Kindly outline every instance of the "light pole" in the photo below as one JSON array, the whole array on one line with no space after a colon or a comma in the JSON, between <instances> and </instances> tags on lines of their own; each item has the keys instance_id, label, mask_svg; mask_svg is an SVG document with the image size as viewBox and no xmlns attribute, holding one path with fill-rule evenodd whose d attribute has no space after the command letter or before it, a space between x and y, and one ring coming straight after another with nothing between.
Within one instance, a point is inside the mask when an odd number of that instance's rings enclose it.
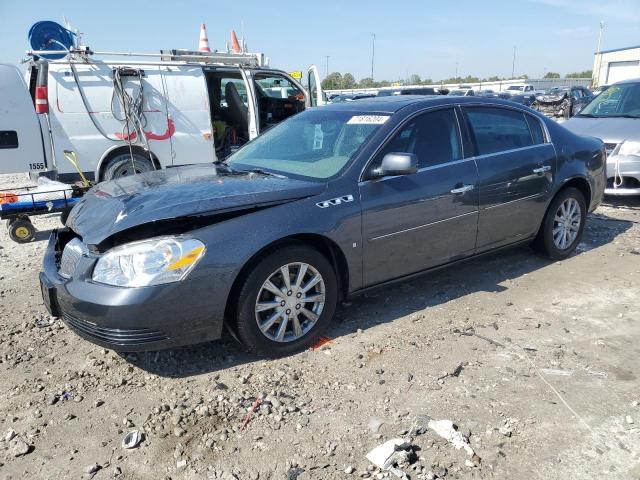
<instances>
[{"instance_id":1,"label":"light pole","mask_svg":"<svg viewBox=\"0 0 640 480\"><path fill-rule=\"evenodd\" d=\"M511 77L512 79L515 78L515 72L516 54L516 46L514 46L513 49L513 54L512 69L512 73Z\"/></svg>"},{"instance_id":2,"label":"light pole","mask_svg":"<svg viewBox=\"0 0 640 480\"><path fill-rule=\"evenodd\" d=\"M454 79L457 83L458 75L458 62L456 62L455 65L455 72Z\"/></svg>"},{"instance_id":3,"label":"light pole","mask_svg":"<svg viewBox=\"0 0 640 480\"><path fill-rule=\"evenodd\" d=\"M605 26L605 21L600 21L598 44L597 49L598 67L597 71L594 71L593 74L592 82L595 87L599 86L600 75L602 59L601 56L601 48L603 33Z\"/></svg>"},{"instance_id":4,"label":"light pole","mask_svg":"<svg viewBox=\"0 0 640 480\"><path fill-rule=\"evenodd\" d=\"M329 72L329 58L331 57L327 55L326 58L326 76L328 76Z\"/></svg>"},{"instance_id":5,"label":"light pole","mask_svg":"<svg viewBox=\"0 0 640 480\"><path fill-rule=\"evenodd\" d=\"M371 78L373 82L374 76L374 68L375 48L375 33L372 33L372 46L371 65Z\"/></svg>"}]
</instances>

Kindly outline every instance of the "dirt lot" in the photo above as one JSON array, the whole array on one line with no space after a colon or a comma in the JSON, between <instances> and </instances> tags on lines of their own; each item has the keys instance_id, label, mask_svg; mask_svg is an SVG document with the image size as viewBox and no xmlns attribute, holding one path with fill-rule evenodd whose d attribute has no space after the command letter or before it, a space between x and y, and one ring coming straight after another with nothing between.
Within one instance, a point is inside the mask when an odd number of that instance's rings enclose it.
<instances>
[{"instance_id":1,"label":"dirt lot","mask_svg":"<svg viewBox=\"0 0 640 480\"><path fill-rule=\"evenodd\" d=\"M406 438L411 444L410 463L400 464L412 480L440 477L455 479L640 479L640 222L640 201L618 200L601 207L590 218L578 253L566 261L553 263L523 248L484 258L355 298L339 307L338 320L328 333L332 340L322 347L279 360L264 360L247 355L230 339L190 348L123 356L82 341L60 321L48 317L41 303L37 278L48 230L59 225L57 216L35 218L40 233L34 243L20 246L10 241L4 228L0 234L0 462L0 478L29 479L93 478L148 479L296 479L393 478L373 468L364 456L370 449L391 438ZM425 416L453 420L482 461L471 457L423 426ZM134 429L145 433L138 448L123 449L123 436ZM244 419L255 402L255 411L243 430ZM17 179L0 177L0 188Z\"/></svg>"}]
</instances>

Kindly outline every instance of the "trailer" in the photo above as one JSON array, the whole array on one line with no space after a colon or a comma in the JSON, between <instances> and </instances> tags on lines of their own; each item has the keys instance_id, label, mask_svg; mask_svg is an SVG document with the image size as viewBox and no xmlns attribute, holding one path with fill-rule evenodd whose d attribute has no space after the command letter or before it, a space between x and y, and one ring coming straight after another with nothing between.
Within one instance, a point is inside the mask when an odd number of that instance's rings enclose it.
<instances>
[{"instance_id":1,"label":"trailer","mask_svg":"<svg viewBox=\"0 0 640 480\"><path fill-rule=\"evenodd\" d=\"M18 243L27 243L33 240L37 231L31 221L30 216L57 213L61 213L61 220L63 225L71 209L91 186L73 185L57 190L50 190L44 191L38 190L39 186L35 186L26 186L4 190L0 190L0 220L5 220L9 236L12 240Z\"/></svg>"}]
</instances>

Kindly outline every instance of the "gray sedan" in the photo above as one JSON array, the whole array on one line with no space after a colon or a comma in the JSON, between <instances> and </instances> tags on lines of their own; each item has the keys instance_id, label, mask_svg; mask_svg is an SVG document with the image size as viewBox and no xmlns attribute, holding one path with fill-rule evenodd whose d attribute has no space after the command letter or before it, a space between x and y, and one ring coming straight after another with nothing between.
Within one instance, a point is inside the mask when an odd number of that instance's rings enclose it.
<instances>
[{"instance_id":1,"label":"gray sedan","mask_svg":"<svg viewBox=\"0 0 640 480\"><path fill-rule=\"evenodd\" d=\"M276 126L242 148L223 163L155 171L99 184L74 207L64 228L51 234L40 277L43 299L52 314L60 317L79 335L102 346L125 351L158 349L219 338L225 326L249 349L265 355L282 355L311 346L330 323L339 300L377 286L516 245L529 244L554 259L565 259L579 244L588 212L600 203L604 187L604 147L598 139L579 137L528 108L509 102L483 98L397 96L332 105L305 111Z\"/></svg>"},{"instance_id":2,"label":"gray sedan","mask_svg":"<svg viewBox=\"0 0 640 480\"><path fill-rule=\"evenodd\" d=\"M640 195L640 79L617 83L609 87L598 96L573 118L563 124L575 134L596 136L604 141L608 154L606 171L607 177L607 186L604 194L613 195Z\"/></svg>"}]
</instances>

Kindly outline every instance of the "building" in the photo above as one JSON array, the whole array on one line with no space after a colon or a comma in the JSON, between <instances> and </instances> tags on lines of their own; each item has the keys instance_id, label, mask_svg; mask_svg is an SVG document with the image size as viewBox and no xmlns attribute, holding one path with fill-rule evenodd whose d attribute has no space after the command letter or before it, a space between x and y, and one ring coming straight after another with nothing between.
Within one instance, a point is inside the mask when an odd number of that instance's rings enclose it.
<instances>
[{"instance_id":1,"label":"building","mask_svg":"<svg viewBox=\"0 0 640 480\"><path fill-rule=\"evenodd\" d=\"M595 53L593 73L593 83L595 87L602 85L608 85L620 81L635 78L640 78L640 45L636 46L609 50Z\"/></svg>"}]
</instances>

